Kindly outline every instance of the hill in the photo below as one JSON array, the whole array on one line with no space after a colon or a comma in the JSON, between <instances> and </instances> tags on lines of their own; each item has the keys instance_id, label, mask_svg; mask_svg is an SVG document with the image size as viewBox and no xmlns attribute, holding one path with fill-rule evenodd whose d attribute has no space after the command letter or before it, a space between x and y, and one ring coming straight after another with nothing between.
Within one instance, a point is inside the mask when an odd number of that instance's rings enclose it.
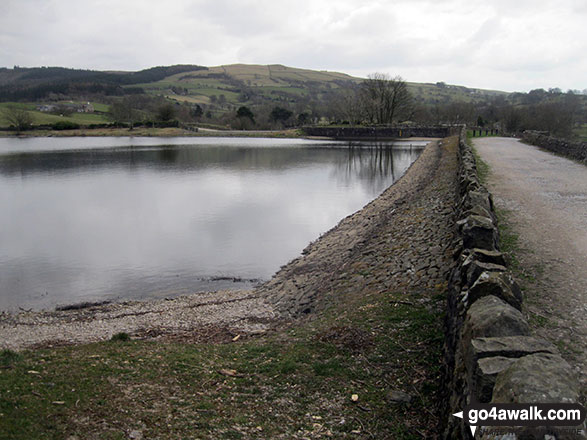
<instances>
[{"instance_id":1,"label":"hill","mask_svg":"<svg viewBox=\"0 0 587 440\"><path fill-rule=\"evenodd\" d=\"M57 67L15 68L0 68L0 101L26 101L33 102L47 100L85 98L89 96L119 96L144 93L164 96L174 101L201 104L241 105L283 101L293 103L309 99L321 102L338 89L356 86L363 80L343 73L293 68L281 65L257 65L236 64L212 67L192 65L160 66L136 72L108 72ZM409 87L418 102L428 104L455 101L473 102L491 96L508 95L504 92L476 89L440 84L409 83Z\"/></svg>"},{"instance_id":2,"label":"hill","mask_svg":"<svg viewBox=\"0 0 587 440\"><path fill-rule=\"evenodd\" d=\"M252 128L262 129L322 122L345 122L356 109L344 95L360 86L363 79L342 73L294 68L276 64L270 65L233 64L213 67L194 65L159 66L135 72L118 72L71 69L60 67L0 68L0 107L18 105L30 113L34 124L53 124L65 119L80 125L101 124L113 121L124 124L177 120L188 123L208 124L213 127ZM423 83L407 82L414 104L411 112L404 115L403 121L420 124L465 123L474 125L499 124L509 131L515 132L524 129L542 129L569 135L572 130L583 137L587 120L587 96L575 93L563 93L559 90L534 90L526 94L472 88L444 83ZM78 109L89 101L95 110L92 114L66 115L63 110ZM236 110L244 106L253 118L239 117ZM282 113L278 122L272 113L277 110ZM8 126L5 119L0 125Z\"/></svg>"},{"instance_id":3,"label":"hill","mask_svg":"<svg viewBox=\"0 0 587 440\"><path fill-rule=\"evenodd\" d=\"M278 65L256 65L235 64L212 67L202 70L173 75L158 81L134 85L152 94L159 94L176 101L203 104L217 103L220 98L224 103L234 105L257 104L261 101L277 102L282 101L293 103L307 99L322 101L340 89L353 87L361 83L363 79L336 72L308 70ZM409 82L409 88L417 101L426 104L443 103L455 101L470 102L480 101L492 96L507 96L506 92L470 88L439 83L435 84Z\"/></svg>"}]
</instances>

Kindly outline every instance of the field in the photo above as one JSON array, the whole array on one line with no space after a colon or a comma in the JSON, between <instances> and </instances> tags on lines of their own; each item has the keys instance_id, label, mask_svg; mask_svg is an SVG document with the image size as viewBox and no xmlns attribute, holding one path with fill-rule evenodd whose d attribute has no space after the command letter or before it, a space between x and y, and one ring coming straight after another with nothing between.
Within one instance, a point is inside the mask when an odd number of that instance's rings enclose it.
<instances>
[{"instance_id":1,"label":"field","mask_svg":"<svg viewBox=\"0 0 587 440\"><path fill-rule=\"evenodd\" d=\"M579 140L583 142L587 142L587 124L582 124L582 125L574 130L574 134Z\"/></svg>"},{"instance_id":2,"label":"field","mask_svg":"<svg viewBox=\"0 0 587 440\"><path fill-rule=\"evenodd\" d=\"M212 67L207 70L180 73L156 82L136 85L153 94L162 94L168 98L180 102L207 104L213 99L218 100L223 94L226 105L234 106L251 104L251 95L256 95L266 101L284 101L294 102L301 99L327 94L342 87L350 87L361 82L362 78L356 78L342 73L306 70L277 65L249 65L238 64L224 66ZM507 95L505 92L475 89L470 89L465 87L422 83L408 83L409 88L418 101L428 103L444 103L452 101L473 102L483 99L488 96Z\"/></svg>"},{"instance_id":3,"label":"field","mask_svg":"<svg viewBox=\"0 0 587 440\"><path fill-rule=\"evenodd\" d=\"M263 101L293 101L323 93L327 93L338 88L358 83L360 79L339 73L307 70L275 65L266 66L237 64L225 66L212 67L207 70L201 70L176 74L159 81L133 85L145 89L148 93L164 95L169 99L181 102L208 104L215 101L222 105L237 106L251 104L254 96Z\"/></svg>"},{"instance_id":4,"label":"field","mask_svg":"<svg viewBox=\"0 0 587 440\"><path fill-rule=\"evenodd\" d=\"M451 102L464 102L469 103L480 102L492 96L507 96L508 93L499 91L469 88L460 86L446 85L440 83L436 84L426 83L408 83L409 90L413 95L417 102L429 104L437 103L444 104Z\"/></svg>"},{"instance_id":5,"label":"field","mask_svg":"<svg viewBox=\"0 0 587 440\"><path fill-rule=\"evenodd\" d=\"M16 103L4 102L0 104L0 127L7 127L11 124L4 118L3 114L8 108L12 107L25 110L32 116L33 124L36 125L53 124L62 121L68 121L82 125L101 124L110 122L106 115L102 113L79 113L75 112L70 115L64 116L43 112L37 110L37 104L33 103ZM106 112L109 106L105 104L96 103L92 103L96 111L101 112Z\"/></svg>"}]
</instances>

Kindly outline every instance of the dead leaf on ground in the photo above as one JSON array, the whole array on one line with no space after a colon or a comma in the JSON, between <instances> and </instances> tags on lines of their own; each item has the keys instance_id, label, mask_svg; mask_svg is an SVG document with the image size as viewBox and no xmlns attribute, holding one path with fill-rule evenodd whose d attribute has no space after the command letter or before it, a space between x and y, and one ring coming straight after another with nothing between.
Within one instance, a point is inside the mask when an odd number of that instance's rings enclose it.
<instances>
[{"instance_id":1,"label":"dead leaf on ground","mask_svg":"<svg viewBox=\"0 0 587 440\"><path fill-rule=\"evenodd\" d=\"M236 370L230 369L221 369L220 368L219 373L226 376L235 377L244 377L244 375L243 374L239 374Z\"/></svg>"}]
</instances>

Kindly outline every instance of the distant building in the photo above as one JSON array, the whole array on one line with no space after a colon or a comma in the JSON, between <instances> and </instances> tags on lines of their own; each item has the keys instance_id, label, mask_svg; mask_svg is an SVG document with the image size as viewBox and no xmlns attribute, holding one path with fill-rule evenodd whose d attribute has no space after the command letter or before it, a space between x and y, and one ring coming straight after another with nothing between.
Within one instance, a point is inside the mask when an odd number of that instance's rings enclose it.
<instances>
[{"instance_id":1,"label":"distant building","mask_svg":"<svg viewBox=\"0 0 587 440\"><path fill-rule=\"evenodd\" d=\"M66 103L53 104L49 104L41 105L37 106L37 110L43 112L67 112L90 113L94 113L95 110L93 105L89 102L85 103L81 103L65 102Z\"/></svg>"},{"instance_id":2,"label":"distant building","mask_svg":"<svg viewBox=\"0 0 587 440\"><path fill-rule=\"evenodd\" d=\"M38 107L37 105L37 110L43 112L52 112L56 110L58 106L54 105L39 105Z\"/></svg>"},{"instance_id":3,"label":"distant building","mask_svg":"<svg viewBox=\"0 0 587 440\"><path fill-rule=\"evenodd\" d=\"M92 113L95 111L93 105L89 102L86 103L81 105L77 110L77 112L82 113Z\"/></svg>"}]
</instances>

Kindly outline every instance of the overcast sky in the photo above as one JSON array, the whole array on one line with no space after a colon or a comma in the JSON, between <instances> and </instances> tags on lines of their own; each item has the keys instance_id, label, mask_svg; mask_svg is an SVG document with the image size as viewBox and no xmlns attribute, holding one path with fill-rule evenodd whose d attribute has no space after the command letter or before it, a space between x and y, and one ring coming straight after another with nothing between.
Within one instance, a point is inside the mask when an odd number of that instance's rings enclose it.
<instances>
[{"instance_id":1,"label":"overcast sky","mask_svg":"<svg viewBox=\"0 0 587 440\"><path fill-rule=\"evenodd\" d=\"M400 75L408 81L446 83L509 91L526 91L536 88L587 89L587 0L230 0L0 0L0 66L59 66L108 70L137 70L158 65L183 64L215 65L236 63L277 64L311 69L337 71L363 77L372 72Z\"/></svg>"}]
</instances>

